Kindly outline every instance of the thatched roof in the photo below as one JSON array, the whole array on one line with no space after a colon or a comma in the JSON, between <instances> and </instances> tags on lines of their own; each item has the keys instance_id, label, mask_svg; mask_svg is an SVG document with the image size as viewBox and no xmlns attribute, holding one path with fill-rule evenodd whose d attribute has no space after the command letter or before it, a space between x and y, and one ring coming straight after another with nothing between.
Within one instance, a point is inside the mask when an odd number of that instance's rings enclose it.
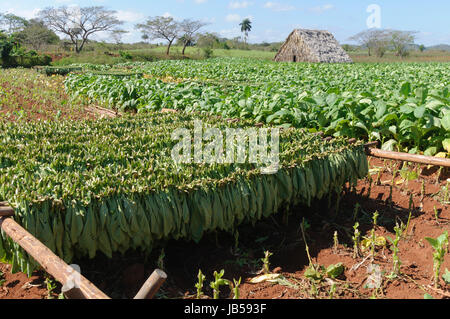
<instances>
[{"instance_id":1,"label":"thatched roof","mask_svg":"<svg viewBox=\"0 0 450 319\"><path fill-rule=\"evenodd\" d=\"M289 36L275 57L274 61L305 62L330 63L351 63L352 60L330 32L326 31L315 30L295 29Z\"/></svg>"}]
</instances>

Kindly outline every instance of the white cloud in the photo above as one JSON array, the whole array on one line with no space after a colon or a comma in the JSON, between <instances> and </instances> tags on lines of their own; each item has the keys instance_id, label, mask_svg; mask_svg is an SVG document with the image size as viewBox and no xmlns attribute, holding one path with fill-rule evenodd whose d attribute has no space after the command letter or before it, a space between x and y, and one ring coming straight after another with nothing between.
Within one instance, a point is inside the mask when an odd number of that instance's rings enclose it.
<instances>
[{"instance_id":1,"label":"white cloud","mask_svg":"<svg viewBox=\"0 0 450 319\"><path fill-rule=\"evenodd\" d=\"M253 2L243 1L231 1L229 5L230 8L233 9L244 9L249 7L253 5Z\"/></svg>"},{"instance_id":2,"label":"white cloud","mask_svg":"<svg viewBox=\"0 0 450 319\"><path fill-rule=\"evenodd\" d=\"M237 37L242 35L240 28L236 27L235 28L229 29L224 29L220 31L219 32L220 35L227 38L232 38Z\"/></svg>"},{"instance_id":3,"label":"white cloud","mask_svg":"<svg viewBox=\"0 0 450 319\"><path fill-rule=\"evenodd\" d=\"M143 19L145 16L141 13L130 11L118 10L116 14L116 17L120 20L126 22L135 22Z\"/></svg>"},{"instance_id":4,"label":"white cloud","mask_svg":"<svg viewBox=\"0 0 450 319\"><path fill-rule=\"evenodd\" d=\"M241 21L241 16L238 14L228 14L225 18L226 21L229 22L237 22Z\"/></svg>"},{"instance_id":5,"label":"white cloud","mask_svg":"<svg viewBox=\"0 0 450 319\"><path fill-rule=\"evenodd\" d=\"M270 2L266 2L263 7L269 9L273 11L279 12L288 11L292 11L296 9L294 6L280 3L276 2L274 2L268 1Z\"/></svg>"},{"instance_id":6,"label":"white cloud","mask_svg":"<svg viewBox=\"0 0 450 319\"><path fill-rule=\"evenodd\" d=\"M169 12L165 12L162 16L166 18L173 17L173 15Z\"/></svg>"},{"instance_id":7,"label":"white cloud","mask_svg":"<svg viewBox=\"0 0 450 319\"><path fill-rule=\"evenodd\" d=\"M326 4L324 5L313 7L309 9L312 12L321 14L319 13L321 13L331 10L335 8L335 6L331 4Z\"/></svg>"},{"instance_id":8,"label":"white cloud","mask_svg":"<svg viewBox=\"0 0 450 319\"><path fill-rule=\"evenodd\" d=\"M193 1L197 4L202 4L207 2L209 0L195 0Z\"/></svg>"},{"instance_id":9,"label":"white cloud","mask_svg":"<svg viewBox=\"0 0 450 319\"><path fill-rule=\"evenodd\" d=\"M41 9L37 8L31 9L24 9L10 8L6 10L5 9L5 13L11 13L24 18L29 19L35 18L38 14Z\"/></svg>"}]
</instances>

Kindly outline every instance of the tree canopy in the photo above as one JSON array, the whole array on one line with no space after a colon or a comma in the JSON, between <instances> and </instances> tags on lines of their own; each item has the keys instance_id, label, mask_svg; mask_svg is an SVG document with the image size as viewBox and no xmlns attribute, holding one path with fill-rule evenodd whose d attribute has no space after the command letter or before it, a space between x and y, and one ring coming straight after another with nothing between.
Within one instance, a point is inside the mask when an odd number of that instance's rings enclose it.
<instances>
[{"instance_id":1,"label":"tree canopy","mask_svg":"<svg viewBox=\"0 0 450 319\"><path fill-rule=\"evenodd\" d=\"M116 18L116 11L107 9L103 6L79 7L71 7L63 6L58 8L50 7L40 11L39 13L39 17L47 27L58 33L68 36L74 46L77 53L81 52L84 46L88 40L93 34L101 32L108 32L117 31L117 27L124 23Z\"/></svg>"}]
</instances>

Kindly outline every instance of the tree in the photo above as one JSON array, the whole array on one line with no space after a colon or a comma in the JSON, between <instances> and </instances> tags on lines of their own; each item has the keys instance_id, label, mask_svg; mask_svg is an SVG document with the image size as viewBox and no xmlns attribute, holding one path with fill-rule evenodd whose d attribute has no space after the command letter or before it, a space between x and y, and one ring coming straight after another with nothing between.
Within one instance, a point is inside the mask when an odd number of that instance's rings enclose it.
<instances>
[{"instance_id":1,"label":"tree","mask_svg":"<svg viewBox=\"0 0 450 319\"><path fill-rule=\"evenodd\" d=\"M1 14L0 12L0 24L2 27L6 27L5 32L9 35L18 32L22 30L28 25L28 21L26 19L13 14L8 13L6 14Z\"/></svg>"},{"instance_id":2,"label":"tree","mask_svg":"<svg viewBox=\"0 0 450 319\"><path fill-rule=\"evenodd\" d=\"M213 33L205 32L207 33L201 34L199 35L197 41L197 46L203 48L209 48L213 49L213 48L217 47L218 43L220 42L219 37L217 34Z\"/></svg>"},{"instance_id":3,"label":"tree","mask_svg":"<svg viewBox=\"0 0 450 319\"><path fill-rule=\"evenodd\" d=\"M50 7L39 12L39 16L45 25L56 32L67 35L74 46L77 53L80 53L91 35L100 32L112 32L118 26L124 23L116 18L116 11L107 9L102 6L82 7L84 8L61 6L63 7L56 8Z\"/></svg>"},{"instance_id":4,"label":"tree","mask_svg":"<svg viewBox=\"0 0 450 319\"><path fill-rule=\"evenodd\" d=\"M249 33L252 29L252 23L250 19L246 18L239 24L241 27L241 32L244 33L244 42L247 43L248 35Z\"/></svg>"},{"instance_id":5,"label":"tree","mask_svg":"<svg viewBox=\"0 0 450 319\"><path fill-rule=\"evenodd\" d=\"M185 19L179 25L182 35L181 39L183 43L183 47L182 54L184 57L186 47L195 40L195 34L203 27L207 25L208 24L200 21Z\"/></svg>"},{"instance_id":6,"label":"tree","mask_svg":"<svg viewBox=\"0 0 450 319\"><path fill-rule=\"evenodd\" d=\"M422 45L419 46L419 50L420 52L424 52L426 50L426 46L422 44Z\"/></svg>"},{"instance_id":7,"label":"tree","mask_svg":"<svg viewBox=\"0 0 450 319\"><path fill-rule=\"evenodd\" d=\"M408 55L408 49L414 44L416 36L414 35L418 32L412 31L406 31L390 30L389 35L391 39L391 44L397 56L399 56L404 57Z\"/></svg>"},{"instance_id":8,"label":"tree","mask_svg":"<svg viewBox=\"0 0 450 319\"><path fill-rule=\"evenodd\" d=\"M180 25L171 17L156 16L158 17L149 18L145 23L136 25L136 28L142 32L144 36L148 36L149 39L153 40L160 39L164 39L168 41L168 45L166 55L170 55L170 49L174 41L180 34Z\"/></svg>"},{"instance_id":9,"label":"tree","mask_svg":"<svg viewBox=\"0 0 450 319\"><path fill-rule=\"evenodd\" d=\"M27 25L22 31L15 33L15 38L23 45L30 47L35 50L39 51L43 45L50 44L55 44L59 42L59 37L51 30L46 27L42 22L35 19L29 20Z\"/></svg>"},{"instance_id":10,"label":"tree","mask_svg":"<svg viewBox=\"0 0 450 319\"><path fill-rule=\"evenodd\" d=\"M383 57L388 48L390 40L389 38L389 34L387 30L377 29L368 29L370 30L363 31L349 38L349 40L354 41L358 43L363 47L368 49L369 56L371 56L374 51L378 57Z\"/></svg>"},{"instance_id":11,"label":"tree","mask_svg":"<svg viewBox=\"0 0 450 319\"><path fill-rule=\"evenodd\" d=\"M111 32L111 36L116 44L119 45L122 43L122 39L125 34L129 33L129 31L121 30L115 30Z\"/></svg>"}]
</instances>

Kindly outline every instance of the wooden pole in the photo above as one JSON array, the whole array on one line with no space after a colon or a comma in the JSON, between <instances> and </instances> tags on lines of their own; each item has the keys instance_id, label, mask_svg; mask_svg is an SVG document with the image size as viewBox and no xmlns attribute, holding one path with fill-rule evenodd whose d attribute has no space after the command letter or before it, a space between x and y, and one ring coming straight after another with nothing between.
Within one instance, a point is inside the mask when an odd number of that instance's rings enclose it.
<instances>
[{"instance_id":1,"label":"wooden pole","mask_svg":"<svg viewBox=\"0 0 450 319\"><path fill-rule=\"evenodd\" d=\"M14 209L8 206L1 206L1 202L0 204L0 217L11 217L15 215Z\"/></svg>"},{"instance_id":2,"label":"wooden pole","mask_svg":"<svg viewBox=\"0 0 450 319\"><path fill-rule=\"evenodd\" d=\"M165 281L167 277L166 273L159 269L156 269L144 284L138 293L134 298L135 299L152 299L161 286Z\"/></svg>"},{"instance_id":3,"label":"wooden pole","mask_svg":"<svg viewBox=\"0 0 450 319\"><path fill-rule=\"evenodd\" d=\"M13 240L18 244L43 267L44 270L64 285L73 281L75 276L79 281L79 289L85 299L111 299L101 291L88 280L80 274L74 274L75 270L64 262L62 259L57 256L49 249L12 219L3 217L0 220L0 228Z\"/></svg>"},{"instance_id":4,"label":"wooden pole","mask_svg":"<svg viewBox=\"0 0 450 319\"><path fill-rule=\"evenodd\" d=\"M401 161L417 163L421 164L439 166L446 167L450 167L450 159L434 157L429 156L417 155L405 153L394 152L390 151L386 151L374 148L366 147L366 155L386 159L397 160Z\"/></svg>"}]
</instances>

